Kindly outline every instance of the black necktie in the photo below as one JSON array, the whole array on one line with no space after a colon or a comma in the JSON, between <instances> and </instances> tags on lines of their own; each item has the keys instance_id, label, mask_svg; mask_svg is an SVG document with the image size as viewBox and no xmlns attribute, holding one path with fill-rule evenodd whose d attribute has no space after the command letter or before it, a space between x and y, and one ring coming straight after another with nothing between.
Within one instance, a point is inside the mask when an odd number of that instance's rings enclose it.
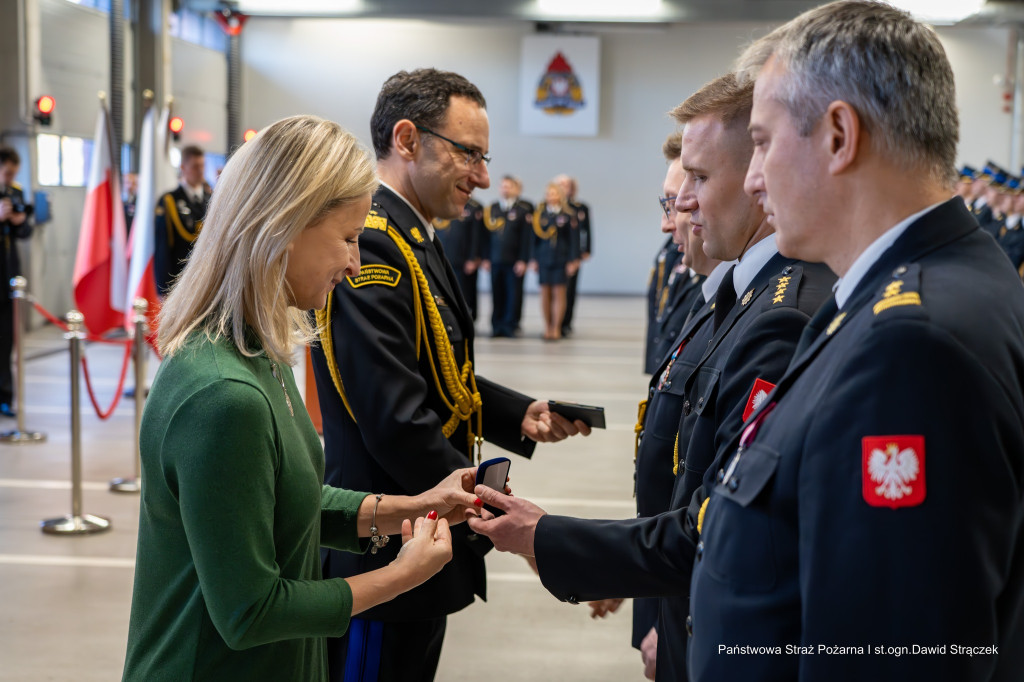
<instances>
[{"instance_id":1,"label":"black necktie","mask_svg":"<svg viewBox=\"0 0 1024 682\"><path fill-rule=\"evenodd\" d=\"M715 300L714 321L714 331L716 332L725 318L736 302L736 294L734 286L734 272L735 266L733 266L726 273L717 291Z\"/></svg>"},{"instance_id":2,"label":"black necktie","mask_svg":"<svg viewBox=\"0 0 1024 682\"><path fill-rule=\"evenodd\" d=\"M815 340L836 315L838 311L838 307L834 294L819 309L811 319L803 331L792 359L796 360L806 349L812 345Z\"/></svg>"}]
</instances>

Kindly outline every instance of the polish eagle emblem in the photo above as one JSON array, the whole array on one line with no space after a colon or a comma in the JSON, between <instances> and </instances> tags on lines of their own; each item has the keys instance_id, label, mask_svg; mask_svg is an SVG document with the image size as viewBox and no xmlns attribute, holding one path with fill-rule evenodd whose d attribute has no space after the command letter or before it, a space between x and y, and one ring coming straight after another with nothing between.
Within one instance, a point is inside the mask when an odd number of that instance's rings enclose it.
<instances>
[{"instance_id":1,"label":"polish eagle emblem","mask_svg":"<svg viewBox=\"0 0 1024 682\"><path fill-rule=\"evenodd\" d=\"M768 397L768 393L762 389L756 393L752 400L752 406L754 410L757 410L764 402Z\"/></svg>"},{"instance_id":2,"label":"polish eagle emblem","mask_svg":"<svg viewBox=\"0 0 1024 682\"><path fill-rule=\"evenodd\" d=\"M920 465L917 453L910 447L901 449L894 443L890 443L885 446L884 450L876 448L870 454L867 468L871 480L878 485L875 489L875 494L888 500L900 500L913 492L912 483L917 480L920 472Z\"/></svg>"}]
</instances>

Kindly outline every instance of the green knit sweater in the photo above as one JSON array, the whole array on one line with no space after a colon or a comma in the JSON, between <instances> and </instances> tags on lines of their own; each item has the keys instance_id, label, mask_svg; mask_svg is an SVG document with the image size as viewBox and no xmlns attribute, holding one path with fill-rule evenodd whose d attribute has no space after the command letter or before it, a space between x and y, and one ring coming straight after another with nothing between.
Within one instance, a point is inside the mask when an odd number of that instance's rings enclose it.
<instances>
[{"instance_id":1,"label":"green knit sweater","mask_svg":"<svg viewBox=\"0 0 1024 682\"><path fill-rule=\"evenodd\" d=\"M357 539L356 512L366 494L323 486L324 458L322 447L297 391L290 367L278 367L275 374L267 357L245 358L228 339L212 342L197 334L188 348L165 360L158 372L144 411L141 434L142 488L137 558L124 680L155 681L217 680L317 681L328 679L325 639L346 633L353 604L350 588L343 579L321 579L319 546L362 552L367 545ZM290 415L285 389L296 414Z\"/></svg>"}]
</instances>

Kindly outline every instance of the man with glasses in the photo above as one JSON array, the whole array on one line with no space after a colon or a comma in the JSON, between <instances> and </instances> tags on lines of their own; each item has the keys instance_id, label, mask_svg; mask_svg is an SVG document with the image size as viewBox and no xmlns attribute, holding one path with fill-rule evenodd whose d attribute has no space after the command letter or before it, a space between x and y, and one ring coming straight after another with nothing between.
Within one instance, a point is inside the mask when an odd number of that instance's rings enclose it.
<instances>
[{"instance_id":1,"label":"man with glasses","mask_svg":"<svg viewBox=\"0 0 1024 682\"><path fill-rule=\"evenodd\" d=\"M483 440L529 458L536 442L554 442L590 429L548 411L547 401L537 401L473 374L473 323L453 270L433 231L432 220L459 217L474 188L488 188L489 125L483 96L473 84L455 73L425 69L395 74L383 85L370 124L381 182L360 238L362 267L360 274L338 283L318 317L323 332L312 356L324 426L327 485L386 494L419 494L456 469L467 467ZM485 597L484 555L492 546L463 525L453 528L453 559L433 579L388 603L359 614L345 636L328 644L331 680L433 680L449 615L471 604L475 594ZM371 552L361 555L324 551L324 576L349 577L386 566L397 556L400 543L378 538Z\"/></svg>"},{"instance_id":2,"label":"man with glasses","mask_svg":"<svg viewBox=\"0 0 1024 682\"><path fill-rule=\"evenodd\" d=\"M678 335L701 292L701 286L708 272L701 274L691 269L690 265L681 261L685 244L676 240L677 213L674 206L678 190L683 178L683 172L679 162L681 134L677 132L670 136L663 145L663 153L669 165L662 193L659 199L662 210L661 231L670 235L667 247L678 255L669 268L659 295L654 304L648 363L650 374L654 372ZM682 214L681 219L688 223L689 214Z\"/></svg>"}]
</instances>

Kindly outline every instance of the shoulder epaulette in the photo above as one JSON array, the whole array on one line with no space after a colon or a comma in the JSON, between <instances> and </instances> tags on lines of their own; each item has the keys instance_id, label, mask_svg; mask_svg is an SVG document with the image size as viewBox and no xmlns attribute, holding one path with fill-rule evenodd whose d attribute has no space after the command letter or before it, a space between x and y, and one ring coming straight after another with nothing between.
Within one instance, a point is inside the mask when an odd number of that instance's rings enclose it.
<instances>
[{"instance_id":1,"label":"shoulder epaulette","mask_svg":"<svg viewBox=\"0 0 1024 682\"><path fill-rule=\"evenodd\" d=\"M22 191L22 187L19 183L15 182L12 182L11 185L12 188L17 190Z\"/></svg>"},{"instance_id":2,"label":"shoulder epaulette","mask_svg":"<svg viewBox=\"0 0 1024 682\"><path fill-rule=\"evenodd\" d=\"M803 272L801 267L787 264L780 274L770 280L767 290L768 300L768 307L797 307L799 287Z\"/></svg>"},{"instance_id":3,"label":"shoulder epaulette","mask_svg":"<svg viewBox=\"0 0 1024 682\"><path fill-rule=\"evenodd\" d=\"M895 316L906 317L921 317L925 316L920 291L920 265L915 262L898 266L893 272L889 281L884 284L876 297L872 302L872 311L877 321Z\"/></svg>"}]
</instances>

